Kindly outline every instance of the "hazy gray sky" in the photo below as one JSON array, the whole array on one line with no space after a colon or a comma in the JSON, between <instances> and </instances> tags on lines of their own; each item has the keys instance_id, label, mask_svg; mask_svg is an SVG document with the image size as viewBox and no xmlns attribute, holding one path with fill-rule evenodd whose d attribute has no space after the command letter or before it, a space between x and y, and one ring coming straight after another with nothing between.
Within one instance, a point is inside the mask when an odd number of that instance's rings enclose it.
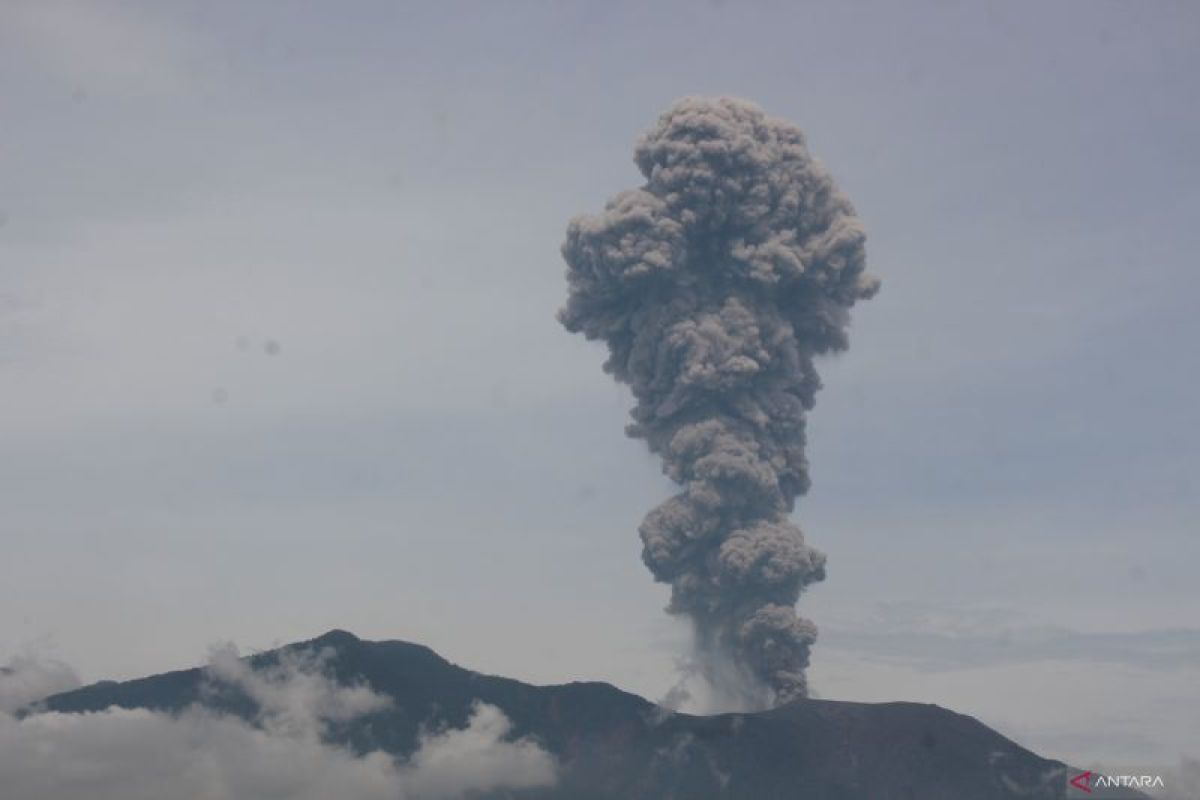
<instances>
[{"instance_id":1,"label":"hazy gray sky","mask_svg":"<svg viewBox=\"0 0 1200 800\"><path fill-rule=\"evenodd\" d=\"M0 5L0 443L0 658L38 648L74 664L86 679L131 677L197 663L215 640L262 647L344 627L364 637L419 640L465 666L539 682L601 678L653 697L666 690L687 634L660 612L667 595L640 564L637 521L672 490L644 446L621 435L630 398L601 373L602 350L564 332L553 318L566 293L559 249L567 220L637 182L631 145L669 102L685 94L739 94L800 125L864 217L881 295L856 310L850 353L821 365L826 386L810 419L813 487L795 517L829 558L829 577L800 602L821 629L810 680L821 697L928 700L976 715L1042 753L1076 761L1161 762L1200 752L1200 563L1198 318L1200 12L1193 3L625 3L7 2Z\"/></svg>"}]
</instances>

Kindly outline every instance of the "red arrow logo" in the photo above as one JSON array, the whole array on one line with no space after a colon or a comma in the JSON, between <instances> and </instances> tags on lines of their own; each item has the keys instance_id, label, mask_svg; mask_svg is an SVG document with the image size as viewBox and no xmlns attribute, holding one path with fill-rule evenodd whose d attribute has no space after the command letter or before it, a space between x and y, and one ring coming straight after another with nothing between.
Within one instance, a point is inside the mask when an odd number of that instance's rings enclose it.
<instances>
[{"instance_id":1,"label":"red arrow logo","mask_svg":"<svg viewBox=\"0 0 1200 800\"><path fill-rule=\"evenodd\" d=\"M1079 789L1086 793L1091 793L1090 784L1091 771L1087 771L1071 778L1069 782L1072 787Z\"/></svg>"}]
</instances>

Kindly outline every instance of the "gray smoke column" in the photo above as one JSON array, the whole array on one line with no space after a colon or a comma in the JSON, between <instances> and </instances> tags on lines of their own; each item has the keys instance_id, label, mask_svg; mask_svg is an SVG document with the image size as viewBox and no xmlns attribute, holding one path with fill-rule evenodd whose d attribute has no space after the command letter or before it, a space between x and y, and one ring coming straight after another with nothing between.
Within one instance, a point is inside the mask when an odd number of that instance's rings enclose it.
<instances>
[{"instance_id":1,"label":"gray smoke column","mask_svg":"<svg viewBox=\"0 0 1200 800\"><path fill-rule=\"evenodd\" d=\"M640 527L644 561L658 581L672 585L669 612L692 618L700 668L712 686L752 708L779 704L808 696L805 673L817 628L794 611L802 590L825 575L825 555L807 545L801 530L788 519L796 498L809 488L804 425L820 385L813 357L846 349L850 307L877 292L878 280L864 272L864 232L850 202L837 190L828 172L808 154L802 130L739 99L686 98L675 103L637 145L634 158L646 184L613 197L602 213L571 220L562 252L568 266L569 298L558 318L568 330L605 342L610 353L604 369L631 388L636 402L627 434L644 440L682 491L648 513Z\"/></svg>"}]
</instances>

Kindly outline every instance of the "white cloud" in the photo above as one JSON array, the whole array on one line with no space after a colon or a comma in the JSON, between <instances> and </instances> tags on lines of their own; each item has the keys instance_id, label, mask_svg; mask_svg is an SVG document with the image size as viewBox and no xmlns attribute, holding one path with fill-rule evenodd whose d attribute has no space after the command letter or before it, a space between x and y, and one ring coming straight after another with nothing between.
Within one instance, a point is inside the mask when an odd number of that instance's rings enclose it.
<instances>
[{"instance_id":1,"label":"white cloud","mask_svg":"<svg viewBox=\"0 0 1200 800\"><path fill-rule=\"evenodd\" d=\"M18 656L10 661L8 665L0 668L0 717L52 694L76 688L80 685L79 678L71 667L59 661L28 656Z\"/></svg>"},{"instance_id":2,"label":"white cloud","mask_svg":"<svg viewBox=\"0 0 1200 800\"><path fill-rule=\"evenodd\" d=\"M332 682L325 674L326 661L334 655L331 650L290 652L282 655L277 664L255 670L247 662L240 659L237 650L230 644L212 650L207 670L212 684L238 687L259 706L259 723L270 732L293 737L323 737L328 723L345 722L392 707L390 699L376 693L364 684L342 685Z\"/></svg>"},{"instance_id":3,"label":"white cloud","mask_svg":"<svg viewBox=\"0 0 1200 800\"><path fill-rule=\"evenodd\" d=\"M385 800L447 800L472 790L550 785L556 779L554 759L530 739L506 740L511 726L501 711L491 706L477 704L466 727L426 735L410 760L403 763L378 750L361 756L325 740L328 723L345 722L390 707L390 701L364 685L339 686L324 675L324 655L284 657L277 666L254 671L229 647L215 651L208 669L212 686L233 685L257 703L261 711L252 723L195 706L178 715L118 707L87 714L41 713L20 719L0 713L0 779L7 800L43 800L50 797L87 797L93 800L253 800L258 797L285 800ZM60 669L25 659L0 675L0 698L26 702L30 692L61 688L48 678L64 676Z\"/></svg>"},{"instance_id":4,"label":"white cloud","mask_svg":"<svg viewBox=\"0 0 1200 800\"><path fill-rule=\"evenodd\" d=\"M477 703L466 728L449 730L425 738L422 745L403 770L405 786L414 797L446 798L500 786L516 788L530 788L553 784L556 769L553 758L531 740L505 741L511 729L511 723L497 707Z\"/></svg>"}]
</instances>

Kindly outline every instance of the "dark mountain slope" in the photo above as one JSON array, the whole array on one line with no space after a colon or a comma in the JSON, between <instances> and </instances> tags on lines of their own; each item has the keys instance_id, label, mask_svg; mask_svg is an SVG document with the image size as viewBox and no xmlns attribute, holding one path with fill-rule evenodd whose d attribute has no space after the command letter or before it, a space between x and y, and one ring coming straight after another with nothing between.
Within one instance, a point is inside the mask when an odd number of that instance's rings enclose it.
<instances>
[{"instance_id":1,"label":"dark mountain slope","mask_svg":"<svg viewBox=\"0 0 1200 800\"><path fill-rule=\"evenodd\" d=\"M872 704L811 700L764 712L703 717L665 713L646 700L599 682L540 687L472 672L446 661L428 648L404 642L366 642L340 630L325 636L249 658L256 669L272 664L285 652L330 650L327 668L340 682L363 682L394 700L395 708L357 720L336 735L355 750L382 748L401 757L413 751L423 728L464 725L477 700L497 706L512 720L515 736L533 735L565 765L563 777L556 789L525 795L544 798L645 800L719 798L804 798L814 800L998 800L1065 797L1064 764L1040 758L973 719L935 706L909 703ZM193 669L122 683L103 683L47 698L43 707L62 712L96 711L111 706L177 711L197 702L249 718L254 704L237 693L204 691L204 671Z\"/></svg>"}]
</instances>

